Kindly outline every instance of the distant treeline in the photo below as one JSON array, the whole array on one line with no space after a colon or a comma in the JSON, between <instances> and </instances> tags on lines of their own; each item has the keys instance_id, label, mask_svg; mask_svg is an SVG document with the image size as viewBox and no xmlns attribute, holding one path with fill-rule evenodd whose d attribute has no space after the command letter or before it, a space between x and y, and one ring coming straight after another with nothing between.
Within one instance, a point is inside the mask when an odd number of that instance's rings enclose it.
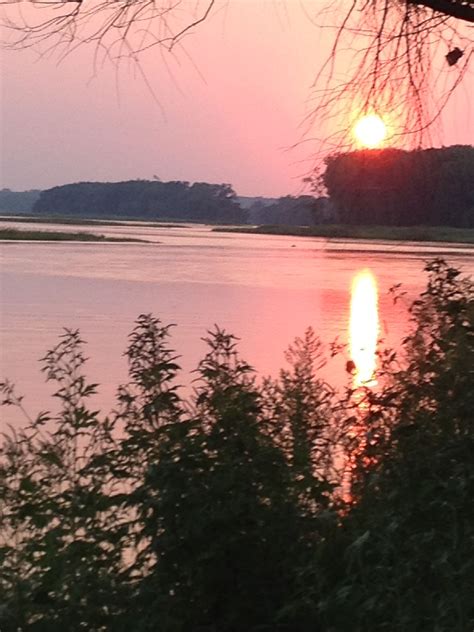
<instances>
[{"instance_id":1,"label":"distant treeline","mask_svg":"<svg viewBox=\"0 0 474 632\"><path fill-rule=\"evenodd\" d=\"M330 221L332 207L327 198L319 198L309 195L274 198L238 198L230 184L193 183L178 181L169 182L141 180L111 183L84 182L59 186L43 191L32 210L41 214L83 217L120 217L148 219L178 219L233 224L257 224L313 225Z\"/></svg>"},{"instance_id":2,"label":"distant treeline","mask_svg":"<svg viewBox=\"0 0 474 632\"><path fill-rule=\"evenodd\" d=\"M95 218L175 219L223 224L244 224L302 226L314 226L327 223L351 225L408 226L418 225L431 226L474 227L474 146L455 145L447 148L406 151L397 149L365 150L336 154L325 158L326 168L321 180L330 197L316 197L312 195L286 196L278 198L253 197L238 197L230 184L191 183L184 181L137 180L111 183L83 182L59 186L43 191L13 192L7 189L0 191L0 213L31 212L46 215Z\"/></svg>"},{"instance_id":3,"label":"distant treeline","mask_svg":"<svg viewBox=\"0 0 474 632\"><path fill-rule=\"evenodd\" d=\"M32 211L33 206L40 196L41 191L37 190L31 190L19 192L13 191L7 188L5 188L0 190L0 213L10 214L23 213L28 213Z\"/></svg>"},{"instance_id":4,"label":"distant treeline","mask_svg":"<svg viewBox=\"0 0 474 632\"><path fill-rule=\"evenodd\" d=\"M396 149L364 150L330 156L326 160L326 169L323 180L332 201L338 209L339 221L346 224L367 225L394 225L399 226L422 225L464 227L474 227L474 147L457 145L446 148L406 151Z\"/></svg>"},{"instance_id":5,"label":"distant treeline","mask_svg":"<svg viewBox=\"0 0 474 632\"><path fill-rule=\"evenodd\" d=\"M59 186L43 191L33 208L34 212L45 214L91 217L132 217L152 219L166 218L225 223L245 223L247 214L237 202L236 194L229 184L213 184L198 182L192 184L182 181L163 182L156 180L134 180L130 181L112 183L84 182Z\"/></svg>"},{"instance_id":6,"label":"distant treeline","mask_svg":"<svg viewBox=\"0 0 474 632\"><path fill-rule=\"evenodd\" d=\"M329 198L323 197L317 198L310 195L302 195L297 197L287 196L276 199L268 199L262 198L258 199L248 207L248 223L252 224L267 225L308 226L313 226L330 222L336 219L335 209Z\"/></svg>"}]
</instances>

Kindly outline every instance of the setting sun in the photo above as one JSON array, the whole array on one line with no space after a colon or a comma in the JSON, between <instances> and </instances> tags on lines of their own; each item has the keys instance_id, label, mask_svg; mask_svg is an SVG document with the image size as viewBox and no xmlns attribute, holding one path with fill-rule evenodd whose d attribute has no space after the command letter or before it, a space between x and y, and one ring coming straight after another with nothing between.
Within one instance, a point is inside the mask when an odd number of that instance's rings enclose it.
<instances>
[{"instance_id":1,"label":"setting sun","mask_svg":"<svg viewBox=\"0 0 474 632\"><path fill-rule=\"evenodd\" d=\"M367 115L358 120L353 129L354 135L358 142L363 146L369 148L375 148L381 145L387 134L387 128L382 118L374 113L370 115Z\"/></svg>"}]
</instances>

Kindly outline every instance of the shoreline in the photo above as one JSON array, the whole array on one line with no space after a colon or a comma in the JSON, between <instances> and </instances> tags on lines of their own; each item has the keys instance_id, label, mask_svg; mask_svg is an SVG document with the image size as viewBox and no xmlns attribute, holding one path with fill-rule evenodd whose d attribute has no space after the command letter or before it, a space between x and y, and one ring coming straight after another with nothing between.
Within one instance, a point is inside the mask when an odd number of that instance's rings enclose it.
<instances>
[{"instance_id":1,"label":"shoreline","mask_svg":"<svg viewBox=\"0 0 474 632\"><path fill-rule=\"evenodd\" d=\"M188 223L192 223L187 220L179 221L181 220L172 220L168 221L165 219L154 222L149 220L132 218L117 219L80 218L76 218L64 216L50 216L40 217L20 215L0 215L0 222L28 224L34 223L41 224L47 224L87 226L103 226L107 227L114 226L125 226L136 225L142 227L186 228Z\"/></svg>"},{"instance_id":2,"label":"shoreline","mask_svg":"<svg viewBox=\"0 0 474 632\"><path fill-rule=\"evenodd\" d=\"M318 226L303 226L271 225L232 227L217 227L212 229L213 232L285 236L322 238L330 240L351 239L349 240L372 241L427 242L434 242L448 244L474 245L474 229L464 228L414 226L410 227L374 226L352 226L327 224Z\"/></svg>"},{"instance_id":3,"label":"shoreline","mask_svg":"<svg viewBox=\"0 0 474 632\"><path fill-rule=\"evenodd\" d=\"M27 241L70 242L86 242L101 243L105 242L124 243L150 243L145 240L131 238L107 237L103 235L83 232L72 232L20 230L11 228L0 228L0 241L9 242Z\"/></svg>"},{"instance_id":4,"label":"shoreline","mask_svg":"<svg viewBox=\"0 0 474 632\"><path fill-rule=\"evenodd\" d=\"M214 233L228 233L303 237L324 239L331 243L344 240L359 241L363 243L368 241L412 243L430 243L460 245L467 247L474 246L474 228L458 228L439 226L435 227L425 226L402 227L388 226L355 226L335 224L323 224L315 226L263 225L248 225L232 226L205 224ZM150 243L145 239L121 237L105 237L104 235L85 232L63 232L59 230L27 230L26 225L35 223L74 226L101 226L105 228L115 226L153 228L187 228L189 223L169 223L165 220L154 222L139 220L94 219L61 217L45 217L41 218L20 216L0 216L0 222L26 224L25 228L11 228L0 225L0 240L9 241L38 241L42 240L55 241L75 241Z\"/></svg>"}]
</instances>

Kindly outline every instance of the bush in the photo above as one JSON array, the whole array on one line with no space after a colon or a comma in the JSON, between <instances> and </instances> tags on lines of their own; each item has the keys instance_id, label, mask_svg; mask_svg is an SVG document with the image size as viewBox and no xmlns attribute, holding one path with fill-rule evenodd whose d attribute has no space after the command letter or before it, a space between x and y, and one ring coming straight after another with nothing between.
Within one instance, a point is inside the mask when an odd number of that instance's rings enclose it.
<instances>
[{"instance_id":1,"label":"bush","mask_svg":"<svg viewBox=\"0 0 474 632\"><path fill-rule=\"evenodd\" d=\"M430 263L428 287L411 308L413 326L399 353L385 352L380 356L380 389L337 393L318 376L324 361L320 344L311 329L287 351L288 366L277 379L257 382L253 369L238 356L235 337L217 328L208 335L208 352L198 367L198 385L190 401L183 400L176 385L178 360L169 345L170 328L150 315L139 316L127 350L130 382L118 390L117 409L103 420L87 403L97 386L86 381L80 333L68 330L42 361L47 379L55 383L61 411L55 416L43 412L20 429L9 428L3 438L0 455L0 629L5 630L136 630L232 632L266 630L316 631L432 630L465 632L473 627L474 564L472 560L474 475L472 413L474 407L473 360L473 284L440 260ZM24 406L8 381L1 385L4 405Z\"/></svg>"}]
</instances>

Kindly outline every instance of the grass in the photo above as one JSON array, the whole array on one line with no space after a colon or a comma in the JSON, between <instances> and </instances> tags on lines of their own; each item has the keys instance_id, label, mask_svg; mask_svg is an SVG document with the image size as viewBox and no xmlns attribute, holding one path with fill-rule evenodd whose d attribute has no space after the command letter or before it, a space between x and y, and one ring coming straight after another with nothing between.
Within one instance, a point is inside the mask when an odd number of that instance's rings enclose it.
<instances>
[{"instance_id":1,"label":"grass","mask_svg":"<svg viewBox=\"0 0 474 632\"><path fill-rule=\"evenodd\" d=\"M329 224L316 226L297 226L277 225L217 227L211 230L220 232L317 237L331 239L349 239L394 241L435 242L470 244L474 244L474 229L464 228L416 226L410 227L376 226L356 226ZM47 216L41 217L27 216L7 217L0 217L0 222L6 222L56 224L86 226L130 226L124 221ZM145 240L121 238L107 238L101 235L93 235L86 233L73 233L47 232L47 239L58 241L66 240L83 241L98 241L139 242ZM11 235L12 229L0 229L0 239L14 240L18 239L41 240L46 238L44 231L16 231L20 236ZM145 227L183 228L187 225L183 223L168 223L165 218L160 222L149 222L132 219L137 222L136 226Z\"/></svg>"},{"instance_id":2,"label":"grass","mask_svg":"<svg viewBox=\"0 0 474 632\"><path fill-rule=\"evenodd\" d=\"M36 231L21 230L10 228L0 228L0 240L23 241L70 241L93 242L136 242L147 243L145 240L126 238L107 237L103 235L81 232Z\"/></svg>"},{"instance_id":3,"label":"grass","mask_svg":"<svg viewBox=\"0 0 474 632\"><path fill-rule=\"evenodd\" d=\"M430 241L469 244L474 244L474 229L464 228L416 226L410 227L330 225L308 226L266 225L254 227L213 228L217 232L232 232L241 233L317 237L337 239L346 238L351 239L384 240L425 242Z\"/></svg>"},{"instance_id":4,"label":"grass","mask_svg":"<svg viewBox=\"0 0 474 632\"><path fill-rule=\"evenodd\" d=\"M98 226L131 226L126 222L130 221L137 222L136 226L145 227L155 227L178 228L186 227L185 223L171 223L164 219L159 222L153 222L143 221L138 218L125 218L121 221L117 220L83 218L79 218L59 216L30 216L32 215L4 216L0 216L0 222L28 223L55 224L69 225L90 226L100 225ZM181 220L173 220L173 222L178 222Z\"/></svg>"}]
</instances>

